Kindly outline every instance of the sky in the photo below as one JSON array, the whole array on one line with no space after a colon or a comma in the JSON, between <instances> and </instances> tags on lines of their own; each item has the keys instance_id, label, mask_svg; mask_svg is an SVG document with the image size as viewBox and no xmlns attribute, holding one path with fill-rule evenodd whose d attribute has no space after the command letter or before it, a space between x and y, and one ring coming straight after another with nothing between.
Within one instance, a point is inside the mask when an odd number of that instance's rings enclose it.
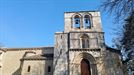
<instances>
[{"instance_id":1,"label":"sky","mask_svg":"<svg viewBox=\"0 0 134 75\"><path fill-rule=\"evenodd\" d=\"M39 47L50 46L54 46L54 33L56 32L63 31L64 29L64 12L79 11L87 11L98 10L99 6L101 2L100 0L0 0L0 40L1 46L10 48L27 47ZM105 41L108 46L112 46L112 39L115 35L114 36L113 29L115 26L114 27L112 16L108 15L105 13L101 12L101 16L103 28L103 30L105 33Z\"/></svg>"}]
</instances>

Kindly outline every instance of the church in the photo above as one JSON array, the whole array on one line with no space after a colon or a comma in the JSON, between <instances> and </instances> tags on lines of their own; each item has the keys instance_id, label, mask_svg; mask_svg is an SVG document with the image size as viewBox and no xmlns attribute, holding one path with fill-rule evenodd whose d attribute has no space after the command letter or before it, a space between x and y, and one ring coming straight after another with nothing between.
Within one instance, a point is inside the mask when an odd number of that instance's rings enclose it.
<instances>
[{"instance_id":1,"label":"church","mask_svg":"<svg viewBox=\"0 0 134 75\"><path fill-rule=\"evenodd\" d=\"M120 51L109 47L105 44L104 33L102 29L101 18L100 12L98 11L79 11L77 12L65 12L64 15L64 31L62 32L56 32L55 35L55 40L54 47L43 47L23 48L0 48L0 75L124 75L123 72L123 68L120 57Z\"/></svg>"}]
</instances>

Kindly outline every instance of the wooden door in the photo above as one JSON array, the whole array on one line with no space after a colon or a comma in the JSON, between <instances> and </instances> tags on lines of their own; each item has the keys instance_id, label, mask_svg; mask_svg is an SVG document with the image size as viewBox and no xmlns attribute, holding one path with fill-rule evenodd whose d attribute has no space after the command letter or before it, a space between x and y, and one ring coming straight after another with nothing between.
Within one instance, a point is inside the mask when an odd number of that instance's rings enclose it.
<instances>
[{"instance_id":1,"label":"wooden door","mask_svg":"<svg viewBox=\"0 0 134 75\"><path fill-rule=\"evenodd\" d=\"M81 64L81 75L91 75L90 66L90 64L88 60L86 59L82 59Z\"/></svg>"}]
</instances>

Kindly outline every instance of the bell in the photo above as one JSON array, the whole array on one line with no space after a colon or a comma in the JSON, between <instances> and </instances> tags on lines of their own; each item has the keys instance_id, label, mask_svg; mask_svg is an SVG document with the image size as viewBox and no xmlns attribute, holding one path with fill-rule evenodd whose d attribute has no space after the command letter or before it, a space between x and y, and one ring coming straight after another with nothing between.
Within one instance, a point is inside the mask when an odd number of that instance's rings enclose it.
<instances>
[{"instance_id":1,"label":"bell","mask_svg":"<svg viewBox=\"0 0 134 75\"><path fill-rule=\"evenodd\" d=\"M86 18L85 23L88 23L88 19L87 20Z\"/></svg>"},{"instance_id":2,"label":"bell","mask_svg":"<svg viewBox=\"0 0 134 75\"><path fill-rule=\"evenodd\" d=\"M75 24L79 24L77 20L75 23Z\"/></svg>"},{"instance_id":3,"label":"bell","mask_svg":"<svg viewBox=\"0 0 134 75\"><path fill-rule=\"evenodd\" d=\"M79 20L75 20L75 24L79 24Z\"/></svg>"}]
</instances>

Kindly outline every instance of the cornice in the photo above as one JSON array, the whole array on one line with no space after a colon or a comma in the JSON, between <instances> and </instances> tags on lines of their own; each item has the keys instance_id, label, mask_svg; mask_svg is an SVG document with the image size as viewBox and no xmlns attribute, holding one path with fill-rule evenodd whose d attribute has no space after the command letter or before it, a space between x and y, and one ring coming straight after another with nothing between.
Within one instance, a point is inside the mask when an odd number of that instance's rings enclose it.
<instances>
[{"instance_id":1,"label":"cornice","mask_svg":"<svg viewBox=\"0 0 134 75\"><path fill-rule=\"evenodd\" d=\"M54 49L54 47L32 47L34 48L30 47L32 48L2 48L3 50L8 51L15 51L28 50L36 50L49 49Z\"/></svg>"},{"instance_id":2,"label":"cornice","mask_svg":"<svg viewBox=\"0 0 134 75\"><path fill-rule=\"evenodd\" d=\"M85 12L83 13L88 12L99 12L99 10L93 10L89 11L77 11L65 12L63 13L78 13Z\"/></svg>"},{"instance_id":3,"label":"cornice","mask_svg":"<svg viewBox=\"0 0 134 75\"><path fill-rule=\"evenodd\" d=\"M92 49L88 48L78 48L74 49L69 49L69 51L100 51L102 49L96 48Z\"/></svg>"},{"instance_id":4,"label":"cornice","mask_svg":"<svg viewBox=\"0 0 134 75\"><path fill-rule=\"evenodd\" d=\"M68 33L100 33L104 34L104 32L98 31L71 31Z\"/></svg>"},{"instance_id":5,"label":"cornice","mask_svg":"<svg viewBox=\"0 0 134 75\"><path fill-rule=\"evenodd\" d=\"M0 48L0 51L6 52L6 50L2 48Z\"/></svg>"},{"instance_id":6,"label":"cornice","mask_svg":"<svg viewBox=\"0 0 134 75\"><path fill-rule=\"evenodd\" d=\"M42 55L35 55L27 57L25 57L19 60L22 60L20 61L27 60L53 60L53 54L46 54Z\"/></svg>"}]
</instances>

